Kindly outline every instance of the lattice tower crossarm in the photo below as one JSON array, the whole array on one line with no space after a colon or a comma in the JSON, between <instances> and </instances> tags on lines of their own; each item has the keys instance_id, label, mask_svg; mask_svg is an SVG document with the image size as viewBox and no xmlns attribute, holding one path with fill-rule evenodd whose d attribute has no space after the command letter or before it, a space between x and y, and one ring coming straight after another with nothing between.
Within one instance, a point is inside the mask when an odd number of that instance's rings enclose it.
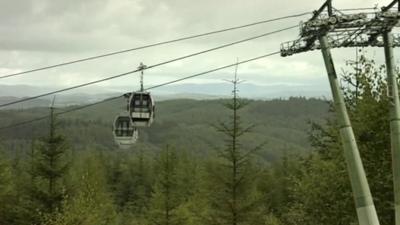
<instances>
[{"instance_id":1,"label":"lattice tower crossarm","mask_svg":"<svg viewBox=\"0 0 400 225\"><path fill-rule=\"evenodd\" d=\"M317 36L327 36L329 44L331 48L350 47L366 47L370 46L375 47L383 47L384 45L382 35L384 32L392 30L394 26L398 26L400 15L399 11L385 11L383 12L349 14L337 14L330 15L326 13L321 13L313 19L300 24L300 35L299 39L281 44L281 56L288 56L299 53L318 49L322 49ZM400 35L395 35L393 43L394 48L400 46Z\"/></svg>"}]
</instances>

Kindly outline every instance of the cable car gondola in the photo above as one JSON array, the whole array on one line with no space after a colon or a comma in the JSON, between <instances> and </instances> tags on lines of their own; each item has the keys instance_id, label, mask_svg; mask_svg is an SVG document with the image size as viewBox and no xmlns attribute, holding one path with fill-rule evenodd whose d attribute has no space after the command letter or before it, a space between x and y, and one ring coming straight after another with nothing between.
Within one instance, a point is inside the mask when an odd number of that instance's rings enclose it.
<instances>
[{"instance_id":1,"label":"cable car gondola","mask_svg":"<svg viewBox=\"0 0 400 225\"><path fill-rule=\"evenodd\" d=\"M135 127L149 127L152 123L154 119L155 113L155 104L149 92L133 92L130 97L129 106L129 113L132 124Z\"/></svg>"},{"instance_id":2,"label":"cable car gondola","mask_svg":"<svg viewBox=\"0 0 400 225\"><path fill-rule=\"evenodd\" d=\"M113 126L113 133L114 139L117 145L121 148L128 148L134 144L135 144L138 138L138 131L136 127L135 127L131 124L131 120L128 114L126 113L122 113L115 118Z\"/></svg>"}]
</instances>

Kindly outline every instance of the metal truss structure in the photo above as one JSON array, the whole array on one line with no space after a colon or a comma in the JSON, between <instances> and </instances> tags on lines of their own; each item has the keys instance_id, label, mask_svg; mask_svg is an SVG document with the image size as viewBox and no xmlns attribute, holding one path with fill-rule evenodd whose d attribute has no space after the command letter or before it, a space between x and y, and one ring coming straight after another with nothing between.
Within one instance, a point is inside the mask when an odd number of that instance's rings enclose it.
<instances>
[{"instance_id":1,"label":"metal truss structure","mask_svg":"<svg viewBox=\"0 0 400 225\"><path fill-rule=\"evenodd\" d=\"M351 47L384 47L384 42L382 36L384 32L390 31L397 25L400 18L400 9L392 10L393 3L379 11L368 13L346 14L332 8L331 4L328 0L320 9L314 12L314 16L306 22L300 24L300 38L294 41L285 42L281 46L281 56L288 56L303 52L321 49L321 45L318 39L319 36L326 36L330 47L332 48ZM393 40L393 47L400 47L400 34L395 34ZM323 10L327 8L327 13Z\"/></svg>"},{"instance_id":2,"label":"metal truss structure","mask_svg":"<svg viewBox=\"0 0 400 225\"><path fill-rule=\"evenodd\" d=\"M353 47L383 47L385 54L388 89L389 97L391 101L390 110L390 129L392 154L396 225L400 225L400 104L397 77L396 77L393 53L393 48L400 46L400 35L393 35L391 32L394 27L398 25L400 18L400 0L393 0L388 6L370 13L345 14L333 8L332 4L332 0L327 0L314 14L311 19L300 25L300 38L294 41L287 42L282 44L280 52L283 57L299 53L320 49L322 53L330 84L334 104L340 130L340 135L352 188L358 219L360 225L379 225L377 214L354 134L347 111L342 92L335 69L330 48Z\"/></svg>"}]
</instances>

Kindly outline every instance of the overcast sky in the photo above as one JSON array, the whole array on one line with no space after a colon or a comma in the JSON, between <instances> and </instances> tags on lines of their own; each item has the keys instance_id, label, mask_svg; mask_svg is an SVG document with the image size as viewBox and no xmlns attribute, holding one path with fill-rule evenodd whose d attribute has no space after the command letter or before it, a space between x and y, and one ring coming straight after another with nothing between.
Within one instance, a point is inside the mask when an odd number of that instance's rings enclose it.
<instances>
[{"instance_id":1,"label":"overcast sky","mask_svg":"<svg viewBox=\"0 0 400 225\"><path fill-rule=\"evenodd\" d=\"M304 0L300 1L288 0L204 0L200 1L188 0L33 0L0 0L0 75L31 69L104 53L125 49L181 37L272 18L310 11L319 8L323 1L317 0ZM13 78L0 80L0 84L26 84L38 86L52 86L56 87L74 85L121 73L135 69L140 62L151 65L173 58L214 47L219 45L297 24L302 20L307 20L309 16L299 17L229 32L142 50L79 64L23 75ZM281 85L294 88L299 85L329 89L320 51L315 51L284 58L278 55L244 65L239 67L239 76L250 84L267 85ZM239 58L243 60L279 50L280 42L295 40L298 36L298 28L263 38L149 70L145 73L145 87L233 63ZM334 6L338 8L370 7L387 5L390 1L364 0L333 0ZM232 76L233 68L184 82L188 83L217 83ZM131 85L136 90L139 84L137 74L125 77L106 82L98 85L106 88ZM355 51L348 49L333 50L338 69L343 67L346 59L354 59ZM382 63L382 49L371 48L368 52Z\"/></svg>"}]
</instances>

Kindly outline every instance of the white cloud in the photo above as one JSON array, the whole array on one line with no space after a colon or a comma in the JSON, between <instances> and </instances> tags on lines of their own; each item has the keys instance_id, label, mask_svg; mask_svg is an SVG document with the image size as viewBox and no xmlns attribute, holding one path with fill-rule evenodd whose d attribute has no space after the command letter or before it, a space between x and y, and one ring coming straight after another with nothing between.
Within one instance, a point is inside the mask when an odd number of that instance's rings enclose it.
<instances>
[{"instance_id":1,"label":"white cloud","mask_svg":"<svg viewBox=\"0 0 400 225\"><path fill-rule=\"evenodd\" d=\"M294 1L290 0L273 1L257 0L248 1L238 0L205 0L201 1L185 0L15 0L0 2L0 75L26 70L113 51L149 44L170 39L248 23L265 19L314 10L320 6L321 1L317 0ZM30 74L18 77L0 80L0 84L27 84L63 86L74 85L114 75L135 69L140 61L150 65L191 53L295 24L309 17L302 17L257 26L245 29L153 48L85 63ZM146 71L146 84L150 85L164 82L236 62L236 58L242 60L278 50L281 42L297 39L299 30L295 29L239 45ZM325 85L326 76L321 54L317 51L284 58L276 56L240 66L240 72L249 83L276 84L283 83L293 85L300 84ZM357 0L351 1L337 0L333 2L337 8L370 7L374 5L374 0ZM189 81L201 83L218 82L231 76L234 69L227 69L218 73ZM353 57L354 50L341 50L334 50L335 60L338 68L343 67L345 60ZM134 74L99 85L109 87L138 82ZM383 58L379 52L376 58Z\"/></svg>"}]
</instances>

